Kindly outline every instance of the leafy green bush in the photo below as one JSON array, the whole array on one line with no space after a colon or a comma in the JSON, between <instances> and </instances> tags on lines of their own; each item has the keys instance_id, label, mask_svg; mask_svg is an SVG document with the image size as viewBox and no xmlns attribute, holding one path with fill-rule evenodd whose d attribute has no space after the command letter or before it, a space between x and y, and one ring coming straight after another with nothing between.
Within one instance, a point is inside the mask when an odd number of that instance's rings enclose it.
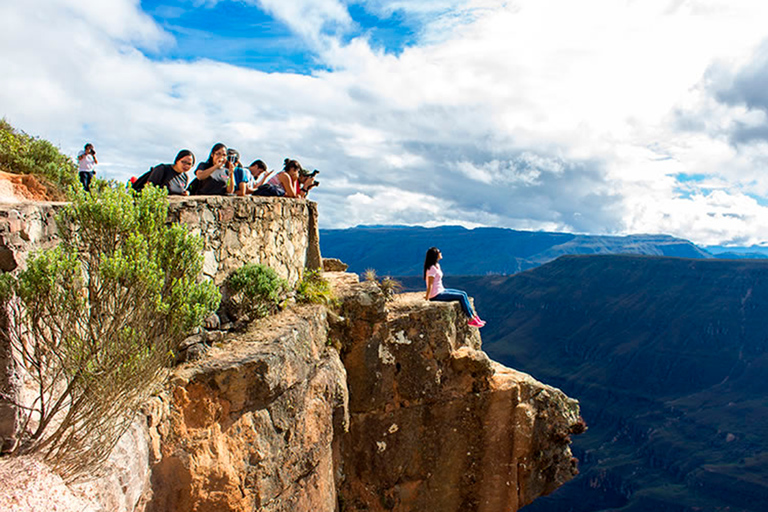
<instances>
[{"instance_id":1,"label":"leafy green bush","mask_svg":"<svg viewBox=\"0 0 768 512\"><path fill-rule=\"evenodd\" d=\"M273 269L261 264L248 263L235 270L227 279L227 285L233 296L235 304L231 308L240 309L244 313L253 318L260 318L277 311L288 296L289 288L287 281L281 279Z\"/></svg>"},{"instance_id":2,"label":"leafy green bush","mask_svg":"<svg viewBox=\"0 0 768 512\"><path fill-rule=\"evenodd\" d=\"M98 182L90 194L75 190L72 204L67 206L56 219L61 240L60 245L33 256L14 282L3 285L16 296L7 301L12 325L9 335L20 363L26 368L36 387L35 401L25 412L22 436L15 453L38 453L54 464L65 477L71 478L102 463L132 420L134 414L161 381L173 350L188 332L219 306L220 294L212 282L196 282L202 268L202 241L180 225L166 225L167 207L166 190L147 186L139 196Z\"/></svg>"},{"instance_id":3,"label":"leafy green bush","mask_svg":"<svg viewBox=\"0 0 768 512\"><path fill-rule=\"evenodd\" d=\"M0 170L11 173L35 175L62 199L72 185L76 185L78 181L77 172L77 167L71 158L63 154L54 145L47 141L16 130L3 118L0 122Z\"/></svg>"},{"instance_id":4,"label":"leafy green bush","mask_svg":"<svg viewBox=\"0 0 768 512\"><path fill-rule=\"evenodd\" d=\"M329 305L335 305L337 301L334 295L329 282L323 278L319 270L307 271L298 285L296 291L296 302L311 303Z\"/></svg>"}]
</instances>

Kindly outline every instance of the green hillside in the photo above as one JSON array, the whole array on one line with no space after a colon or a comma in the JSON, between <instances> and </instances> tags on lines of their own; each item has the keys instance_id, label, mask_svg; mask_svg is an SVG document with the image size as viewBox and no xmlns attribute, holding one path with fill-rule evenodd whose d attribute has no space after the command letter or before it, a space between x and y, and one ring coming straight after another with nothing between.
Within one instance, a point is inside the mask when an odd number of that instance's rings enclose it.
<instances>
[{"instance_id":1,"label":"green hillside","mask_svg":"<svg viewBox=\"0 0 768 512\"><path fill-rule=\"evenodd\" d=\"M59 149L47 140L32 136L14 128L4 119L0 119L0 171L16 174L23 174L34 175L56 198L64 198L70 186L77 184L77 168L72 159L61 153Z\"/></svg>"}]
</instances>

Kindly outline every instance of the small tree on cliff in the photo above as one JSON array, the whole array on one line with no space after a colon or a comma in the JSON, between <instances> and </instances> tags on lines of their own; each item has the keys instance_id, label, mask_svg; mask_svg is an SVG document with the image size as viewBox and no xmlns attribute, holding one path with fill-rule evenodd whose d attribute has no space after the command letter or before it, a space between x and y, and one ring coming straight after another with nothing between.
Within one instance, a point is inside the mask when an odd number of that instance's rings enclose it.
<instances>
[{"instance_id":1,"label":"small tree on cliff","mask_svg":"<svg viewBox=\"0 0 768 512\"><path fill-rule=\"evenodd\" d=\"M99 184L91 193L75 192L73 202L56 218L61 241L57 247L37 254L10 287L11 339L18 363L26 369L35 388L33 404L24 406L23 433L14 453L39 453L69 479L102 463L129 425L140 405L155 391L174 348L191 328L200 325L205 316L218 307L221 295L211 282L196 282L202 267L202 241L182 226L166 224L167 210L166 191L148 186L136 197L121 189Z\"/></svg>"}]
</instances>

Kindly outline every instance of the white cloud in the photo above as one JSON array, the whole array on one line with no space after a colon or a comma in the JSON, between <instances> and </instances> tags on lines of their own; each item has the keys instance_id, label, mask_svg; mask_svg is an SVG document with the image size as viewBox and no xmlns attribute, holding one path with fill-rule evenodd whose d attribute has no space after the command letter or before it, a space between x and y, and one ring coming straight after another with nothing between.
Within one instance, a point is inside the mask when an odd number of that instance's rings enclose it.
<instances>
[{"instance_id":1,"label":"white cloud","mask_svg":"<svg viewBox=\"0 0 768 512\"><path fill-rule=\"evenodd\" d=\"M0 70L0 113L17 127L53 140L73 155L87 139L96 144L106 177L126 179L188 146L202 160L217 140L238 148L246 160L259 157L278 168L287 155L321 170L322 186L313 194L320 202L324 227L372 223L493 225L532 229L569 230L598 233L664 232L708 243L737 239L753 243L768 239L768 209L752 196L768 196L766 143L733 144L733 134L741 127L759 129L766 124L766 112L720 101L715 93L737 83L737 71L755 60L754 50L767 35L768 4L756 1L694 0L621 0L415 1L374 1L364 6L371 13L416 15L425 27L416 44L393 56L371 48L365 36L343 43L355 25L343 0L247 0L274 15L307 41L330 71L318 71L310 76L256 71L207 60L192 62L151 60L142 51L173 45L173 40L144 13L138 0L36 0L34 9L15 1L0 3L0 47ZM698 176L682 183L677 175Z\"/></svg>"}]
</instances>

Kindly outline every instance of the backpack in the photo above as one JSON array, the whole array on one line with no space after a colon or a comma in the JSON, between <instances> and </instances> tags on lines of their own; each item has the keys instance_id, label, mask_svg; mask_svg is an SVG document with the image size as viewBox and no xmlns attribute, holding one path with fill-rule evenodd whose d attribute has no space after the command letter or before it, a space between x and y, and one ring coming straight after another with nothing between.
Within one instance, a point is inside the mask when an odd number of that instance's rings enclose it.
<instances>
[{"instance_id":1,"label":"backpack","mask_svg":"<svg viewBox=\"0 0 768 512\"><path fill-rule=\"evenodd\" d=\"M154 169L152 166L149 170L138 178L136 180L132 185L133 189L137 192L139 192L143 189L147 182L149 177Z\"/></svg>"},{"instance_id":2,"label":"backpack","mask_svg":"<svg viewBox=\"0 0 768 512\"><path fill-rule=\"evenodd\" d=\"M194 178L190 183L187 188L187 192L188 191L190 195L198 195L200 187L200 182L201 181L196 178Z\"/></svg>"}]
</instances>

